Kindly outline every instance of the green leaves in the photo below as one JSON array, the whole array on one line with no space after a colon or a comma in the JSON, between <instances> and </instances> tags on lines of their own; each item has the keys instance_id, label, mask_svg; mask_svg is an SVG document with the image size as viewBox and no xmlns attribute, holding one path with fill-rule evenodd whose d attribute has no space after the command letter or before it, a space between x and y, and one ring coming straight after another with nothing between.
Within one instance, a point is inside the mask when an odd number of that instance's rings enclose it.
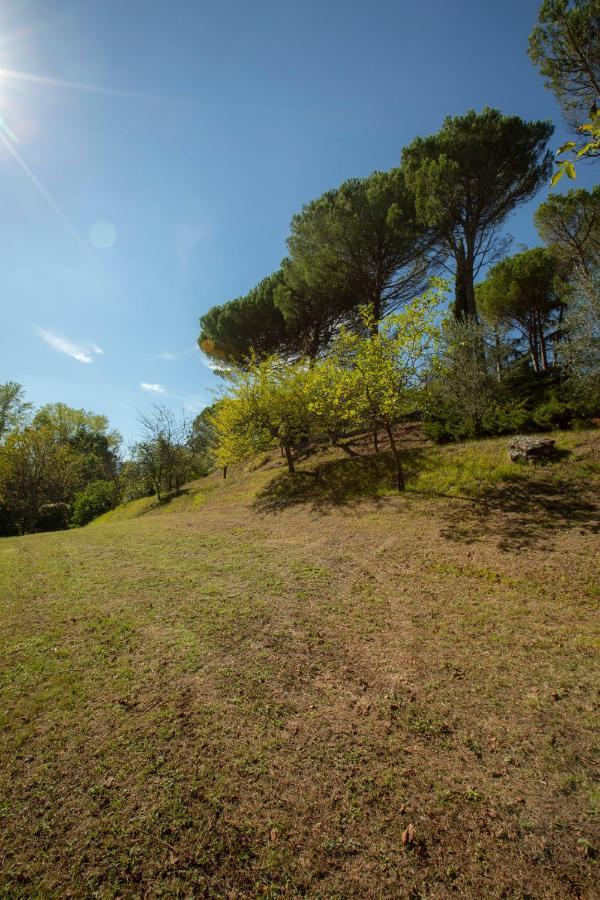
<instances>
[{"instance_id":1,"label":"green leaves","mask_svg":"<svg viewBox=\"0 0 600 900\"><path fill-rule=\"evenodd\" d=\"M567 266L577 263L585 270L591 270L600 258L600 185L589 191L582 189L572 189L564 194L551 193L535 212L535 223L540 236L545 243L552 246L553 250Z\"/></svg>"},{"instance_id":2,"label":"green leaves","mask_svg":"<svg viewBox=\"0 0 600 900\"><path fill-rule=\"evenodd\" d=\"M562 145L557 152L557 156L569 152L574 152L576 149L575 160L583 158L593 158L600 154L600 116L595 112L591 122L586 123L578 129L581 132L589 133L591 139L577 149L577 142L569 141ZM560 163L558 168L551 179L550 186L553 187L559 182L564 175L573 180L576 178L576 172L574 164L572 160L565 160Z\"/></svg>"},{"instance_id":3,"label":"green leaves","mask_svg":"<svg viewBox=\"0 0 600 900\"><path fill-rule=\"evenodd\" d=\"M516 116L504 116L499 110L487 108L478 114L473 109L463 116L447 118L439 132L426 138L417 138L403 151L402 166L409 188L413 191L420 220L433 230L437 246L445 255L454 257L456 275L456 308L462 314L474 315L474 272L488 252L498 228L512 209L530 198L551 175L552 158L545 148L554 128L548 121L527 122Z\"/></svg>"},{"instance_id":4,"label":"green leaves","mask_svg":"<svg viewBox=\"0 0 600 900\"><path fill-rule=\"evenodd\" d=\"M575 180L576 176L576 171L572 161L565 161L560 163L558 168L552 177L550 184L553 188L562 178L565 175L572 180Z\"/></svg>"},{"instance_id":5,"label":"green leaves","mask_svg":"<svg viewBox=\"0 0 600 900\"><path fill-rule=\"evenodd\" d=\"M557 151L557 155L560 155L571 149L575 148L577 146L576 142L572 141L568 141L560 147Z\"/></svg>"},{"instance_id":6,"label":"green leaves","mask_svg":"<svg viewBox=\"0 0 600 900\"><path fill-rule=\"evenodd\" d=\"M423 375L425 359L433 348L438 332L439 307L447 284L435 278L430 290L381 322L378 329L364 335L342 327L335 340L330 352L310 365L305 359L291 361L275 356L259 361L254 355L245 367L229 372L230 390L215 406L211 419L217 438L216 458L219 465L223 466L249 459L277 444L292 446L311 435L327 433L334 441L340 435L361 426L370 427L374 422L393 424L413 408ZM361 313L363 321L370 328L375 321L372 309L366 306Z\"/></svg>"}]
</instances>

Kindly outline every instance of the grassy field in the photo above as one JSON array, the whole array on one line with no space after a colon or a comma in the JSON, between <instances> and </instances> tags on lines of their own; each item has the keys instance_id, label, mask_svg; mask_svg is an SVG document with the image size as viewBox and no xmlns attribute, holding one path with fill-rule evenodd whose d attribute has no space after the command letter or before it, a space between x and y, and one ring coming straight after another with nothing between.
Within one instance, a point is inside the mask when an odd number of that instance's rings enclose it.
<instances>
[{"instance_id":1,"label":"grassy field","mask_svg":"<svg viewBox=\"0 0 600 900\"><path fill-rule=\"evenodd\" d=\"M520 467L506 463L507 439L438 449L404 441L409 491L401 498L391 492L388 456L351 458L324 451L305 458L294 481L275 457L223 481L216 473L166 504L143 500L120 508L84 529L0 540L0 897L437 898L556 898L597 896L600 803L597 773L598 652L600 431L558 435L563 458L550 466Z\"/></svg>"}]
</instances>

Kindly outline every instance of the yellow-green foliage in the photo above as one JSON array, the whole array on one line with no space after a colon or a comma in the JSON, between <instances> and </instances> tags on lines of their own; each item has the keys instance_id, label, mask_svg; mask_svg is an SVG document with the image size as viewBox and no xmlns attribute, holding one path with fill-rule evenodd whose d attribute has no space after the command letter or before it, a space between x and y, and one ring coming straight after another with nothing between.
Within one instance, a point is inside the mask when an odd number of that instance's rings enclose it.
<instances>
[{"instance_id":1,"label":"yellow-green foliage","mask_svg":"<svg viewBox=\"0 0 600 900\"><path fill-rule=\"evenodd\" d=\"M415 393L420 384L424 359L435 342L437 312L444 288L443 283L436 280L431 291L407 304L400 312L377 324L370 309L363 310L363 323L368 335L342 330L328 356L312 363L302 359L291 362L275 355L261 361L251 357L247 367L229 372L230 391L216 406L212 419L217 437L216 461L221 466L247 461L277 443L288 448L312 434L325 432L333 438L363 425L370 426L374 421L389 428L415 406Z\"/></svg>"},{"instance_id":2,"label":"yellow-green foliage","mask_svg":"<svg viewBox=\"0 0 600 900\"><path fill-rule=\"evenodd\" d=\"M232 396L223 396L216 406L211 421L214 427L217 440L215 451L215 459L218 466L223 467L245 461L268 447L272 442L272 437L261 428L256 427L257 423L253 419L251 402L246 392L240 384L240 392L234 392Z\"/></svg>"},{"instance_id":3,"label":"yellow-green foliage","mask_svg":"<svg viewBox=\"0 0 600 900\"><path fill-rule=\"evenodd\" d=\"M275 442L290 446L307 434L310 428L308 405L309 368L303 361L288 363L275 355L262 361L252 358L246 368L229 372L230 394L223 397L216 406L212 419L217 437L216 459L219 465L223 466L248 460L270 448Z\"/></svg>"},{"instance_id":4,"label":"yellow-green foliage","mask_svg":"<svg viewBox=\"0 0 600 900\"><path fill-rule=\"evenodd\" d=\"M433 289L404 306L400 312L389 316L381 323L376 323L369 308L363 310L364 324L370 333L366 337L343 329L335 345L332 356L338 371L343 373L343 385L351 394L348 399L362 418L391 426L414 408L416 392L420 386L424 361L434 344L438 333L437 324L438 310L443 294L444 284L436 279ZM344 373L349 370L351 377Z\"/></svg>"},{"instance_id":5,"label":"yellow-green foliage","mask_svg":"<svg viewBox=\"0 0 600 900\"><path fill-rule=\"evenodd\" d=\"M355 372L341 364L340 360L334 357L327 357L318 362L310 371L307 387L309 392L308 407L313 419L314 426L333 437L359 427L362 421L361 409L356 401L356 381Z\"/></svg>"}]
</instances>

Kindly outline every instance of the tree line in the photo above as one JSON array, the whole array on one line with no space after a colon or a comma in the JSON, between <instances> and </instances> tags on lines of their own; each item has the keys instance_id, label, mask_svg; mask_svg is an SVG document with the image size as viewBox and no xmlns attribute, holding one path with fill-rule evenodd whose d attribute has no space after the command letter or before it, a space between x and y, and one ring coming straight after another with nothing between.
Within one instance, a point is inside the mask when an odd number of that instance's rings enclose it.
<instances>
[{"instance_id":1,"label":"tree line","mask_svg":"<svg viewBox=\"0 0 600 900\"><path fill-rule=\"evenodd\" d=\"M279 444L293 474L299 447L312 438L326 438L352 456L352 433L371 430L375 450L384 431L395 463L397 488L405 487L397 426L409 416L419 416L427 433L438 440L570 426L600 413L600 188L548 195L534 214L541 245L508 255L511 239L502 231L509 215L547 184L553 171L552 123L526 120L489 109L446 118L437 134L414 138L393 169L349 180L305 205L291 220L286 256L278 269L243 296L211 309L201 319L200 348L220 363L228 387L221 399L190 422L164 407L155 407L140 418L141 438L123 453L122 439L103 416L55 402L34 411L16 382L0 385L0 535L82 525L121 501L155 494L160 501L180 492L187 479L243 461ZM574 178L581 160L594 160L600 153L600 0L544 0L529 45L530 55L558 99L574 137L559 150L566 157L554 174ZM444 297L450 288L454 296L448 311Z\"/></svg>"},{"instance_id":2,"label":"tree line","mask_svg":"<svg viewBox=\"0 0 600 900\"><path fill-rule=\"evenodd\" d=\"M26 400L22 387L13 381L0 385L0 535L19 534L81 526L114 507L121 501L156 495L159 501L170 495L179 493L185 481L208 472L212 465L212 433L207 428L205 412L190 421L159 405L140 415L141 438L124 452L121 435L110 427L107 417L60 403L47 404L36 410Z\"/></svg>"},{"instance_id":3,"label":"tree line","mask_svg":"<svg viewBox=\"0 0 600 900\"><path fill-rule=\"evenodd\" d=\"M209 310L201 319L200 347L205 353L228 363L242 364L252 351L261 357L275 352L292 356L306 355L314 359L329 347L339 326L360 327L360 307L371 305L375 324L423 291L430 277L446 271L454 281L454 310L457 317L476 316L475 280L484 265L499 255L505 244L500 230L508 215L549 180L553 160L547 145L554 128L549 122L527 122L492 109L447 118L437 135L417 139L403 151L400 167L347 181L311 202L291 219L288 253L279 270L264 279L246 295Z\"/></svg>"},{"instance_id":4,"label":"tree line","mask_svg":"<svg viewBox=\"0 0 600 900\"><path fill-rule=\"evenodd\" d=\"M570 426L600 412L600 375L598 273L600 254L600 188L549 195L536 211L535 222L542 244L509 255L511 238L502 231L508 216L550 182L553 170L552 123L526 120L488 108L445 119L437 134L417 138L401 152L400 164L388 171L349 180L305 205L291 220L287 254L278 269L243 296L209 310L200 320L199 348L219 362L228 382L228 391L214 409L212 419L218 439L216 458L225 468L278 441L293 473L293 448L310 436L328 435L334 443L355 428L372 429L376 449L378 429L385 430L398 468L393 426L408 415L419 415L427 432L438 440ZM600 149L594 144L600 76L600 0L545 0L530 39L529 54L555 92L577 139L560 149L592 160ZM442 276L453 291L452 307L444 313ZM575 178L575 166L569 161L558 170Z\"/></svg>"}]
</instances>

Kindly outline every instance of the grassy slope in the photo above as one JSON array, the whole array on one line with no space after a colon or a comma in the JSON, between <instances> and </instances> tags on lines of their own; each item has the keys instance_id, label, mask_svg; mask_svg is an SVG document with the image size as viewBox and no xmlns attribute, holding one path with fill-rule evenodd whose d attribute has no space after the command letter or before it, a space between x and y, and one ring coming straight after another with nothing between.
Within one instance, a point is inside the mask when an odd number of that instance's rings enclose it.
<instances>
[{"instance_id":1,"label":"grassy slope","mask_svg":"<svg viewBox=\"0 0 600 900\"><path fill-rule=\"evenodd\" d=\"M527 470L505 466L506 440L454 448L407 451L411 491L400 499L386 490L389 462L379 459L311 458L293 483L276 460L223 482L214 475L162 508L143 500L119 509L83 530L2 540L0 553L0 896L416 897L593 897L597 868L599 794L593 783L597 656L599 432L560 437L572 456L552 466ZM412 822L416 841L406 849L401 834Z\"/></svg>"}]
</instances>

